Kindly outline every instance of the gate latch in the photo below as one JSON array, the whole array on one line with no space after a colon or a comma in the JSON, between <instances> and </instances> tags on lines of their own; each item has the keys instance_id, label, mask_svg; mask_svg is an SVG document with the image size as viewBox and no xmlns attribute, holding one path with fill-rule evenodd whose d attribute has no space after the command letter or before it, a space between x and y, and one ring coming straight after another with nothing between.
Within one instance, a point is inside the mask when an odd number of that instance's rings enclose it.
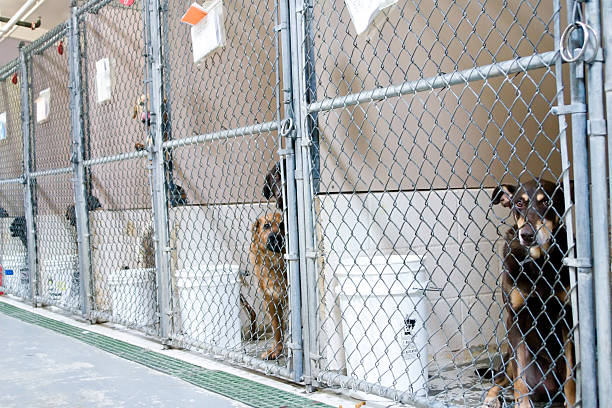
<instances>
[{"instance_id":1,"label":"gate latch","mask_svg":"<svg viewBox=\"0 0 612 408\"><path fill-rule=\"evenodd\" d=\"M571 258L565 257L567 258L563 258L563 264L569 267L582 268L591 268L592 266L590 259L586 258Z\"/></svg>"},{"instance_id":2,"label":"gate latch","mask_svg":"<svg viewBox=\"0 0 612 408\"><path fill-rule=\"evenodd\" d=\"M579 61L581 59L588 63L593 62L598 56L598 45L599 43L597 34L591 26L581 21L575 21L575 22L567 26L561 36L559 44L559 49L561 57L564 61L570 63ZM570 51L570 36L579 27L583 33L583 43L581 48L577 49L577 53L573 55ZM588 56L586 52L590 45L591 48Z\"/></svg>"},{"instance_id":3,"label":"gate latch","mask_svg":"<svg viewBox=\"0 0 612 408\"><path fill-rule=\"evenodd\" d=\"M586 104L582 103L573 103L575 104L565 105L553 106L551 109L551 113L555 115L564 115L578 113L587 113L587 108Z\"/></svg>"},{"instance_id":4,"label":"gate latch","mask_svg":"<svg viewBox=\"0 0 612 408\"><path fill-rule=\"evenodd\" d=\"M281 123L280 129L279 130L280 136L285 137L287 137L294 128L294 124L293 120L290 116L289 118L284 119Z\"/></svg>"}]
</instances>

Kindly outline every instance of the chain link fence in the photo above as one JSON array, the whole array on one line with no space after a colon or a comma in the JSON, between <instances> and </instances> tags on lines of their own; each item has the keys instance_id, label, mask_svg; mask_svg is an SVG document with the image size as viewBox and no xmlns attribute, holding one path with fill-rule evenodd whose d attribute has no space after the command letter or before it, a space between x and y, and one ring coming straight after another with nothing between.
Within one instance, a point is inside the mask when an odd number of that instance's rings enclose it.
<instances>
[{"instance_id":1,"label":"chain link fence","mask_svg":"<svg viewBox=\"0 0 612 408\"><path fill-rule=\"evenodd\" d=\"M0 107L0 155L2 159L0 166L2 184L0 184L0 231L2 250L1 254L2 280L4 292L26 297L29 292L29 277L26 261L27 250L25 232L24 194L21 177L23 173L23 142L21 136L21 120L20 83L19 68L17 62L7 66L2 72Z\"/></svg>"},{"instance_id":2,"label":"chain link fence","mask_svg":"<svg viewBox=\"0 0 612 408\"><path fill-rule=\"evenodd\" d=\"M360 391L419 406L594 405L597 381L585 383L581 378L597 378L595 322L605 338L605 305L609 306L609 254L598 247L600 231L593 234L594 249L607 266L592 262L587 137L600 136L597 108L591 108L588 134L585 82L598 72L592 32L598 34L599 9L579 2L516 0L501 5L471 0L427 3L409 0L360 2L350 0L225 2L208 10L209 31L180 22L192 2L179 0L137 1L129 7L109 0L94 0L73 6L72 19L21 50L21 58L0 69L0 257L4 292L81 314L92 321L110 321L140 330L173 347L188 348L308 386ZM221 46L200 59L202 33L217 39ZM592 168L594 195L607 188ZM588 97L595 102L597 86L590 82ZM582 49L579 63L564 63ZM566 22L575 33L561 38Z\"/></svg>"}]
</instances>

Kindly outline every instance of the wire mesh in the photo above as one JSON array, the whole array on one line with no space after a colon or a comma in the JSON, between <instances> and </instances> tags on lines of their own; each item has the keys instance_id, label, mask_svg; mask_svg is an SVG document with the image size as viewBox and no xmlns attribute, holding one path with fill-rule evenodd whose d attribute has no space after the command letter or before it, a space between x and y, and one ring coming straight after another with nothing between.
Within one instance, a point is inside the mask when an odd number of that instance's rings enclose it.
<instances>
[{"instance_id":1,"label":"wire mesh","mask_svg":"<svg viewBox=\"0 0 612 408\"><path fill-rule=\"evenodd\" d=\"M181 346L200 348L216 355L228 356L273 374L289 376L291 351L287 346L291 332L288 323L296 309L288 306L288 286L286 266L282 254L286 252L283 205L268 204L263 192L267 173L279 160L276 153L279 147L276 129L279 116L279 91L277 34L275 30L278 10L275 1L247 2L223 2L223 9L226 44L197 64L193 61L189 26L178 22L190 3L186 1L170 1L164 6L163 55L167 64L164 73L164 138L166 147L168 188L185 192L187 206L169 202L170 235L174 249L172 267L176 320L174 337ZM271 177L280 184L281 176L279 167Z\"/></svg>"},{"instance_id":2,"label":"wire mesh","mask_svg":"<svg viewBox=\"0 0 612 408\"><path fill-rule=\"evenodd\" d=\"M68 53L63 50L68 47L65 35L67 30L63 28L36 43L28 50L29 58L28 72L31 86L30 90L31 170L33 177L33 207L37 252L37 284L36 291L37 301L70 310L78 310L80 289L78 266L76 231L70 221L70 208L74 200L71 178L70 146L71 146Z\"/></svg>"},{"instance_id":3,"label":"wire mesh","mask_svg":"<svg viewBox=\"0 0 612 408\"><path fill-rule=\"evenodd\" d=\"M537 60L555 49L552 24L559 12L540 2L508 1L503 8L476 1L431 3L398 1L367 34L357 36L344 1L312 2L309 43L314 50L305 63L313 67L316 100L308 108L316 128L310 131L316 146L312 152L311 179L320 176L319 189L306 207L314 209L318 256L316 275L318 330L315 353L322 357L315 368L317 378L324 383L366 390L406 401L416 400L480 406L495 377L508 377L516 393L526 376L536 372L524 390L535 401L564 401L563 386L576 375L557 374L567 361L561 344L571 345L567 332L572 328L569 308L561 308L555 292L570 290L557 280L570 274L561 262L567 251L562 220L565 210L557 208L528 221L526 225L539 225L549 218L559 220L552 226L533 228L540 235L554 235L543 258L503 250L505 242L513 249L520 234L503 236L505 230L523 219L492 203L494 188L503 183L522 186L529 180L562 181L558 118L549 113L557 96L555 68L548 62L541 68L494 77L493 69L474 79L466 70L526 57ZM373 90L383 96L387 87L440 78L463 71L456 83L403 92L374 101L359 96ZM503 276L516 273L525 300L520 313L508 307L513 282L503 285ZM505 373L504 366L513 366L522 352L527 353L515 375ZM545 278L526 278L532 260ZM533 327L548 319L548 334ZM553 191L545 192L543 197L551 202ZM504 383L508 396L513 388ZM517 345L524 338L527 346Z\"/></svg>"},{"instance_id":4,"label":"wire mesh","mask_svg":"<svg viewBox=\"0 0 612 408\"><path fill-rule=\"evenodd\" d=\"M84 154L86 170L85 184L88 202L92 202L89 213L92 289L93 296L92 315L98 319L117 322L157 336L159 328L157 301L157 286L155 270L154 240L152 233L151 188L149 182L149 162L146 158L148 116L147 96L143 82L145 61L143 8L141 2L128 7L116 3L100 2L80 14L80 29L83 43L82 78L84 85Z\"/></svg>"},{"instance_id":5,"label":"wire mesh","mask_svg":"<svg viewBox=\"0 0 612 408\"><path fill-rule=\"evenodd\" d=\"M123 324L162 338L173 345L202 351L273 375L366 392L421 405L509 406L531 402L547 405L576 402L575 294L564 259L573 257L565 232L565 209L561 181L567 169L565 123L551 113L569 73L560 71L555 36L562 9L536 0L511 0L499 5L474 0L437 2L395 1L359 36L344 0L289 1L292 27L279 20L279 2L223 2L224 44L196 64L190 26L179 21L192 2L180 0L161 1L161 33L151 31L151 2L125 6L106 0L81 1L78 15L81 50L82 106L70 106L68 51L65 23L24 49L28 60L34 219L37 249L37 300L71 310L79 308L81 283L92 289L90 318ZM27 297L26 235L23 187L23 147L20 123L20 74L13 84L14 64L0 69L0 123L5 116L5 139L0 141L0 251L4 292ZM70 109L82 110L86 200L91 261L90 282L80 282L73 188ZM303 209L297 227L299 254L288 253L287 208ZM284 111L296 116L296 145L285 132ZM287 169L284 158L295 147L298 169ZM163 192L152 182L163 156ZM164 336L166 296L170 295L170 334ZM165 253L170 254L170 285L163 284L163 277ZM296 194L289 194L284 176L295 173ZM299 263L301 277L288 273L288 262ZM295 355L304 352L304 373L296 368ZM291 304L288 293L301 294L304 304ZM303 333L304 351L290 339ZM161 69L161 91L153 86ZM160 130L162 146L152 143ZM158 242L168 228L169 242ZM157 206L164 194L167 208ZM292 102L284 98L301 91ZM160 108L149 103L160 97Z\"/></svg>"},{"instance_id":6,"label":"wire mesh","mask_svg":"<svg viewBox=\"0 0 612 408\"><path fill-rule=\"evenodd\" d=\"M16 64L9 64L10 68L3 73L0 85L0 155L2 159L0 163L0 179L7 182L0 184L0 243L1 247L0 260L3 292L23 297L29 297L29 272L26 265L27 243L25 232L24 194L22 185L19 180L23 173L23 141L21 129L21 108L20 93L21 79Z\"/></svg>"}]
</instances>

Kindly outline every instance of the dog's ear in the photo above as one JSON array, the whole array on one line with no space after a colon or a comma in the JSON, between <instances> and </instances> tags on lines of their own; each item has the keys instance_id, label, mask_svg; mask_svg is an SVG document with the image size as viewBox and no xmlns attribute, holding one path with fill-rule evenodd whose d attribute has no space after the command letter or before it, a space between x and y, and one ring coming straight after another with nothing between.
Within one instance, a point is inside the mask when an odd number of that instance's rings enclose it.
<instances>
[{"instance_id":1,"label":"dog's ear","mask_svg":"<svg viewBox=\"0 0 612 408\"><path fill-rule=\"evenodd\" d=\"M87 207L88 211L91 211L101 208L101 204L97 197L93 196L94 195L89 195L87 199Z\"/></svg>"},{"instance_id":2,"label":"dog's ear","mask_svg":"<svg viewBox=\"0 0 612 408\"><path fill-rule=\"evenodd\" d=\"M263 188L263 193L264 197L268 200L272 197L273 193L272 192L272 187L274 182L273 177L269 172L266 176L265 181Z\"/></svg>"},{"instance_id":3,"label":"dog's ear","mask_svg":"<svg viewBox=\"0 0 612 408\"><path fill-rule=\"evenodd\" d=\"M492 204L497 205L495 204L500 204L505 207L511 207L511 200L513 196L516 191L516 186L505 184L499 185L501 186L496 187L492 194Z\"/></svg>"},{"instance_id":4,"label":"dog's ear","mask_svg":"<svg viewBox=\"0 0 612 408\"><path fill-rule=\"evenodd\" d=\"M252 226L251 228L252 236L252 241L254 242L256 238L260 223L260 219L258 218Z\"/></svg>"}]
</instances>

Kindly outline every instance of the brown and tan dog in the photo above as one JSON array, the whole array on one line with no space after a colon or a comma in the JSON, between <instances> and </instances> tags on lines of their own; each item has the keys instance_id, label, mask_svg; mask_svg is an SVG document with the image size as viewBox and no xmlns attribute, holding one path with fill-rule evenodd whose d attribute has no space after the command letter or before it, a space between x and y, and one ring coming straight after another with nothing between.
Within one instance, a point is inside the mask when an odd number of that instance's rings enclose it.
<instances>
[{"instance_id":1,"label":"brown and tan dog","mask_svg":"<svg viewBox=\"0 0 612 408\"><path fill-rule=\"evenodd\" d=\"M287 300L287 275L284 258L285 236L283 218L280 213L272 213L259 218L252 226L252 239L250 247L250 261L254 266L255 275L258 281L259 286L264 295L264 302L270 317L274 342L269 350L261 354L263 359L278 359L283 352L283 313Z\"/></svg>"},{"instance_id":2,"label":"brown and tan dog","mask_svg":"<svg viewBox=\"0 0 612 408\"><path fill-rule=\"evenodd\" d=\"M484 407L501 407L500 395L503 388L512 384L516 408L530 408L533 402L565 402L565 406L574 406L576 397L574 353L571 333L572 323L572 311L569 299L570 283L569 269L562 263L567 250L567 236L561 218L565 211L563 192L559 185L545 180L531 180L518 186L502 185L493 192L492 203L511 208L515 223L505 235L504 261L501 281L504 300L505 327L510 350L504 358L504 368L494 376L495 384L486 395Z\"/></svg>"}]
</instances>

